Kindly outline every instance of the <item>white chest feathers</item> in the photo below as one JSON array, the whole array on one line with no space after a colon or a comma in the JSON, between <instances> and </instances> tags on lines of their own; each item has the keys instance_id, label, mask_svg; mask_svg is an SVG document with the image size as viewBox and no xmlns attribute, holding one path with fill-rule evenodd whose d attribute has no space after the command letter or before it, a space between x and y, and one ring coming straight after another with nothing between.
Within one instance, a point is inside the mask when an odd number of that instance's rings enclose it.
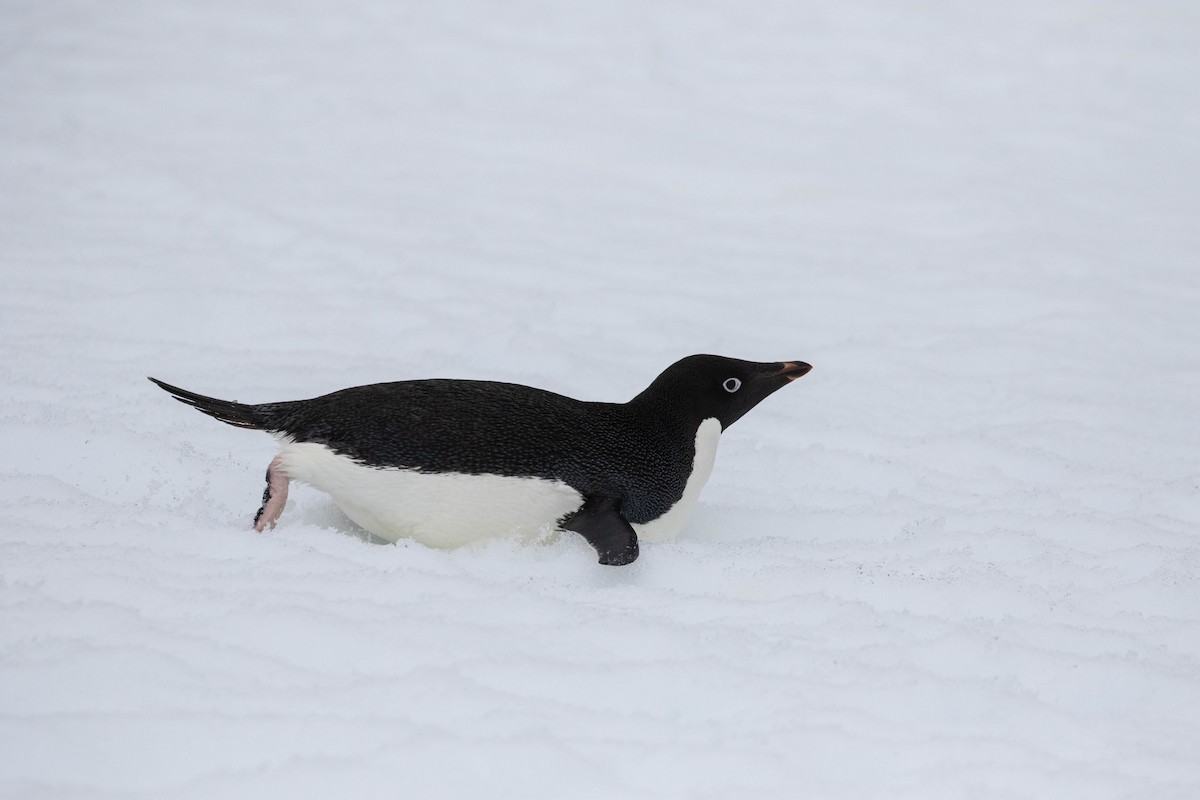
<instances>
[{"instance_id":1,"label":"white chest feathers","mask_svg":"<svg viewBox=\"0 0 1200 800\"><path fill-rule=\"evenodd\" d=\"M681 531L713 469L719 439L722 429L719 421L713 417L703 421L697 429L695 440L695 453L691 471L682 496L667 513L648 523L633 525L641 541L662 541L675 537Z\"/></svg>"},{"instance_id":2,"label":"white chest feathers","mask_svg":"<svg viewBox=\"0 0 1200 800\"><path fill-rule=\"evenodd\" d=\"M564 482L545 479L451 473L422 473L412 470L363 466L321 444L283 440L280 454L283 467L288 476L328 493L343 512L360 526L388 542L407 537L432 547L451 548L491 537L510 536L531 539L553 532L557 520L580 507L583 497Z\"/></svg>"},{"instance_id":3,"label":"white chest feathers","mask_svg":"<svg viewBox=\"0 0 1200 800\"><path fill-rule=\"evenodd\" d=\"M556 521L579 508L585 498L577 491L562 481L535 478L449 473L421 473L414 470L366 467L320 444L281 439L281 466L289 477L326 492L351 520L387 542L407 537L432 547L450 548L501 535L535 540L556 530ZM677 535L712 471L721 426L716 419L706 419L697 430L692 471L681 498L666 514L647 524L633 526L646 541L660 541Z\"/></svg>"}]
</instances>

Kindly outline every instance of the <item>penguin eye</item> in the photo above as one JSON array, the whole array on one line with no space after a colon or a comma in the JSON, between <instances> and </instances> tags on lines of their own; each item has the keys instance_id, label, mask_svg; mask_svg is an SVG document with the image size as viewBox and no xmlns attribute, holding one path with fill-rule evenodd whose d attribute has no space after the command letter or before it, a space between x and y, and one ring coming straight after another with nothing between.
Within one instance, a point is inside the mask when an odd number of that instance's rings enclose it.
<instances>
[{"instance_id":1,"label":"penguin eye","mask_svg":"<svg viewBox=\"0 0 1200 800\"><path fill-rule=\"evenodd\" d=\"M741 386L741 381L736 378L732 377L725 380L722 385L725 390L729 393L734 393L738 391Z\"/></svg>"}]
</instances>

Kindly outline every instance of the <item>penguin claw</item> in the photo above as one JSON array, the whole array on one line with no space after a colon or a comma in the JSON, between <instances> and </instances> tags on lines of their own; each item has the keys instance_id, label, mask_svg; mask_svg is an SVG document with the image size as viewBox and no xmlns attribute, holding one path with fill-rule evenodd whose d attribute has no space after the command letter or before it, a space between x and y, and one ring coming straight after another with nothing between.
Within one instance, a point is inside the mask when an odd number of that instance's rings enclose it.
<instances>
[{"instance_id":1,"label":"penguin claw","mask_svg":"<svg viewBox=\"0 0 1200 800\"><path fill-rule=\"evenodd\" d=\"M286 504L290 479L284 471L282 465L281 456L276 456L270 464L266 473L266 479L267 485L263 495L262 505L254 516L253 526L256 531L261 533L268 527L274 529L281 515Z\"/></svg>"}]
</instances>

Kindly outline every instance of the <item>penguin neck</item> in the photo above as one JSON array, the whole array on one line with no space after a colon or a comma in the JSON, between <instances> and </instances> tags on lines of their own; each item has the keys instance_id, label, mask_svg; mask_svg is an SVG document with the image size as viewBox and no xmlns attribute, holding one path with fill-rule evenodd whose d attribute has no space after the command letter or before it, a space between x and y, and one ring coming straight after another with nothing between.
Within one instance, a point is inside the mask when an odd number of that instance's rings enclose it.
<instances>
[{"instance_id":1,"label":"penguin neck","mask_svg":"<svg viewBox=\"0 0 1200 800\"><path fill-rule=\"evenodd\" d=\"M686 436L690 443L703 423L712 418L719 434L723 426L711 415L705 415L677 395L668 394L652 391L656 388L652 386L625 404L626 409L637 422L653 432L673 435Z\"/></svg>"},{"instance_id":2,"label":"penguin neck","mask_svg":"<svg viewBox=\"0 0 1200 800\"><path fill-rule=\"evenodd\" d=\"M721 428L718 419L709 417L697 426L689 448L686 480L679 496L665 513L650 522L634 525L639 537L647 541L661 541L674 536L682 529L713 469Z\"/></svg>"}]
</instances>

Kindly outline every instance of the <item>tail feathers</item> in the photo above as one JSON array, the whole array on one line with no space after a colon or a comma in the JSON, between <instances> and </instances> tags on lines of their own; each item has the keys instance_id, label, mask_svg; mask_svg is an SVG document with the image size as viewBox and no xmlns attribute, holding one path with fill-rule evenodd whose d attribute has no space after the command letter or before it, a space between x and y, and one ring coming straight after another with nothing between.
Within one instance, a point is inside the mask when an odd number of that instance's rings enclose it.
<instances>
[{"instance_id":1,"label":"tail feathers","mask_svg":"<svg viewBox=\"0 0 1200 800\"><path fill-rule=\"evenodd\" d=\"M168 384L151 377L148 379L175 397L179 401L191 406L204 413L230 425L249 429L268 430L268 423L263 412L259 406L218 399L197 394Z\"/></svg>"}]
</instances>

